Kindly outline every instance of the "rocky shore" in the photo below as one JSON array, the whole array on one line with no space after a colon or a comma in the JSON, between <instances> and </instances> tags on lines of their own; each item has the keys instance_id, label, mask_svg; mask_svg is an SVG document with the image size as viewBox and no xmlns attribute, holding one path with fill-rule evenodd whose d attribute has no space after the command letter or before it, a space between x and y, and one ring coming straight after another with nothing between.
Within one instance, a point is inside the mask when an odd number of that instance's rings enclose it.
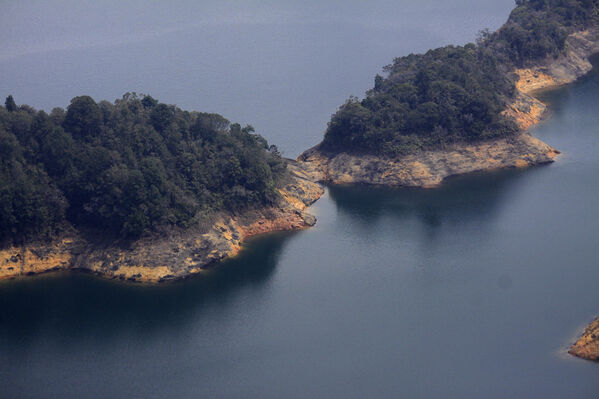
<instances>
[{"instance_id":1,"label":"rocky shore","mask_svg":"<svg viewBox=\"0 0 599 399\"><path fill-rule=\"evenodd\" d=\"M442 148L394 158L371 155L360 155L344 153L330 153L323 151L317 146L306 151L297 159L305 165L314 180L336 184L357 183L420 187L433 187L439 185L447 177L474 172L516 167L525 167L553 162L559 152L525 132L513 137L490 140L476 143L454 144ZM588 58L599 51L599 29L574 33L567 38L565 54L557 59L548 58L537 65L514 71L514 77L518 93L503 112L514 120L525 131L542 120L547 106L534 97L534 93L571 83L588 73L593 68Z\"/></svg>"},{"instance_id":2,"label":"rocky shore","mask_svg":"<svg viewBox=\"0 0 599 399\"><path fill-rule=\"evenodd\" d=\"M599 318L597 318L588 326L578 341L573 345L571 347L568 352L572 355L589 360L599 361Z\"/></svg>"},{"instance_id":3,"label":"rocky shore","mask_svg":"<svg viewBox=\"0 0 599 399\"><path fill-rule=\"evenodd\" d=\"M124 247L121 243L87 238L73 229L52 242L10 247L0 250L0 279L11 279L19 276L30 275L60 270L78 270L90 272L108 278L153 283L187 278L220 261L237 254L240 250L243 241L250 236L274 231L297 230L314 225L316 219L304 210L323 194L323 188L309 179L302 166L291 160L288 167L291 172L290 181L280 189L281 199L278 204L270 207L249 210L239 215L220 214L208 230L175 229L167 234L144 237Z\"/></svg>"},{"instance_id":4,"label":"rocky shore","mask_svg":"<svg viewBox=\"0 0 599 399\"><path fill-rule=\"evenodd\" d=\"M439 185L446 177L474 172L514 167L523 167L552 162L558 151L528 134L520 134L514 137L467 144L454 144L438 150L426 151L397 158L390 158L371 155L333 154L321 152L317 147L303 153L298 159L306 164L312 178L319 181L337 184L357 183L415 187L434 187Z\"/></svg>"},{"instance_id":5,"label":"rocky shore","mask_svg":"<svg viewBox=\"0 0 599 399\"><path fill-rule=\"evenodd\" d=\"M354 183L427 188L438 186L448 177L476 172L510 168L521 168L553 162L559 151L527 133L523 132L515 136L470 143L454 143L438 149L421 151L416 153L398 157L389 157L366 154L334 153L323 151L317 145L298 156L298 161L304 163L312 179L325 183L340 184ZM514 103L509 111L523 129L527 129L540 121L546 107L537 100L520 93L518 97L518 103Z\"/></svg>"}]
</instances>

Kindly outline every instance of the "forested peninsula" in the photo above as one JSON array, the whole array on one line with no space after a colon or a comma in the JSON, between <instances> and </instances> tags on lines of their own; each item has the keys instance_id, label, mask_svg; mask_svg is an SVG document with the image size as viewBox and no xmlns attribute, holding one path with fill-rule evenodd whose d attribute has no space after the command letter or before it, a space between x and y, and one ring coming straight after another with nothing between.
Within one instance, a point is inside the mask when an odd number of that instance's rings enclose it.
<instances>
[{"instance_id":1,"label":"forested peninsula","mask_svg":"<svg viewBox=\"0 0 599 399\"><path fill-rule=\"evenodd\" d=\"M376 75L373 87L362 100L351 96L331 118L323 140L319 145L304 152L298 159L311 168L313 179L335 183L359 183L427 187L439 185L446 177L472 172L512 167L521 167L552 162L559 152L527 133L527 129L540 121L547 106L532 96L534 92L573 82L593 69L588 57L599 52L599 0L518 0L506 23L497 32L481 31L476 42L460 46L449 46L399 58L384 68L386 76Z\"/></svg>"},{"instance_id":2,"label":"forested peninsula","mask_svg":"<svg viewBox=\"0 0 599 399\"><path fill-rule=\"evenodd\" d=\"M217 114L185 111L175 106L161 103L151 97L128 93L113 103L102 101L97 103L89 96L74 97L67 109L55 108L48 114L25 105L18 106L11 95L0 109L0 279L63 269L87 270L104 276L135 281L157 282L188 277L215 262L237 253L244 237L269 231L298 229L314 224L315 218L303 211L322 194L323 188L307 179L298 163L282 158L276 146L271 145L251 127L232 123Z\"/></svg>"}]
</instances>

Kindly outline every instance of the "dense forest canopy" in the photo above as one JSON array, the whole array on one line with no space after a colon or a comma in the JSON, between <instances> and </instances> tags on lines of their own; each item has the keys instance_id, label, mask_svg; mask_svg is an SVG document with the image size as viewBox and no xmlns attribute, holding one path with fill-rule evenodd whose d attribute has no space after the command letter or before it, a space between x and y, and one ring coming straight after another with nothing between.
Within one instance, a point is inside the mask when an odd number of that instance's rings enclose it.
<instances>
[{"instance_id":1,"label":"dense forest canopy","mask_svg":"<svg viewBox=\"0 0 599 399\"><path fill-rule=\"evenodd\" d=\"M599 0L518 0L506 24L496 32L481 31L477 43L463 46L449 46L429 51L425 54L396 58L393 64L383 68L388 77L376 75L374 86L362 100L352 97L333 115L321 146L322 150L367 153L395 156L454 142L481 140L509 136L519 131L518 126L501 113L515 93L515 84L509 72L517 67L524 67L537 60L562 54L568 33L583 29L599 22Z\"/></svg>"},{"instance_id":2,"label":"dense forest canopy","mask_svg":"<svg viewBox=\"0 0 599 399\"><path fill-rule=\"evenodd\" d=\"M241 127L216 114L184 111L174 106L161 103L149 96L139 96L129 93L113 104L105 101L97 103L89 96L74 97L67 109L55 108L48 114L25 105L17 106L11 95L7 98L4 107L0 107L0 242L15 242L52 235L66 224L95 229L125 238L134 238L148 231L155 231L166 226L186 226L204 221L219 211L236 212L248 207L271 203L278 198L276 188L286 174L286 166L275 146L271 146L249 126Z\"/></svg>"}]
</instances>

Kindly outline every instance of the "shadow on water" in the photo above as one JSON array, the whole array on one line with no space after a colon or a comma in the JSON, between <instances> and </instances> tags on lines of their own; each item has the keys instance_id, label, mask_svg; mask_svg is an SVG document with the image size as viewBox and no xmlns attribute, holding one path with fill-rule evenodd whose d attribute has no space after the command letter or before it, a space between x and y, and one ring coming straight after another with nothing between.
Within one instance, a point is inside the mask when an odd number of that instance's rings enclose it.
<instances>
[{"instance_id":1,"label":"shadow on water","mask_svg":"<svg viewBox=\"0 0 599 399\"><path fill-rule=\"evenodd\" d=\"M364 225L376 224L378 219L386 217L402 220L416 218L424 225L433 230L447 223L457 223L462 224L484 220L492 220L505 199L510 197L509 191L520 183L526 176L539 170L539 168L525 170L506 170L489 173L474 174L450 178L439 187L434 189L396 188L369 186L329 186L330 196L340 212L357 219Z\"/></svg>"},{"instance_id":2,"label":"shadow on water","mask_svg":"<svg viewBox=\"0 0 599 399\"><path fill-rule=\"evenodd\" d=\"M221 312L239 297L241 293L260 291L272 276L286 242L294 232L270 234L250 241L240 255L191 279L159 286L139 285L105 280L91 275L76 273L55 273L0 283L0 341L25 343L36 338L41 333L58 337L62 340L70 340L98 333L107 338L125 331L141 334L151 334L160 332L164 329L177 329L186 326L210 307L218 307Z\"/></svg>"}]
</instances>

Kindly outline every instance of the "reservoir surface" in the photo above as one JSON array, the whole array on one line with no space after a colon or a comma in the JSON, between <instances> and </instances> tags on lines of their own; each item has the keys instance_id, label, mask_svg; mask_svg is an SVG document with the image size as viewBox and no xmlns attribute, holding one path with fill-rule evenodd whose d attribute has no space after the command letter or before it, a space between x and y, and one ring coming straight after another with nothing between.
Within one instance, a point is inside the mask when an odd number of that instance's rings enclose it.
<instances>
[{"instance_id":1,"label":"reservoir surface","mask_svg":"<svg viewBox=\"0 0 599 399\"><path fill-rule=\"evenodd\" d=\"M190 280L158 286L144 286L105 280L86 274L58 273L0 283L0 398L325 398L596 398L599 391L599 364L570 357L566 351L599 310L599 74L593 74L578 83L543 95L552 114L531 133L563 152L554 165L453 178L439 188L426 190L333 185L310 210L318 219L316 227L299 232L275 233L251 239L239 256ZM334 95L318 99L298 89L307 85L297 74L298 96L293 99L298 114L288 118L272 109L257 116L268 139L281 145L291 157L319 141L328 116L347 94L360 94L369 87L374 72L348 65L349 70ZM445 39L472 40L477 29L504 22L513 2L477 1L480 18L467 21L454 31L464 1L443 2L446 19L431 17L430 38L417 45L432 47L445 44ZM393 34L407 46L411 36L388 27L386 33L337 20L336 28L318 26L345 38L363 37L382 46L375 48L377 68L410 48L390 45ZM43 57L84 58L99 50L115 57L129 45L143 53L144 41L119 47L57 50L49 54L20 55L0 62L0 70L16 78ZM259 34L295 28L305 36L289 33L288 39L309 54L327 51L327 41L313 43L314 25L262 26ZM316 89L329 75L317 60L294 71L312 72ZM36 107L47 108L47 98L70 95L65 88L49 82ZM404 12L422 16L435 13L434 1L423 1ZM346 43L335 49L359 62L355 48ZM241 115L242 102L231 101L231 113ZM16 80L23 96L29 91L26 80ZM165 92L163 101L176 102L176 93ZM155 87L148 76L149 89L163 90L160 76ZM316 114L306 111L321 104L327 112ZM44 86L35 73L30 84ZM100 84L95 93L116 88ZM358 84L348 77L365 74ZM2 91L12 86L2 77ZM339 67L331 55L328 67ZM204 109L189 99L190 108ZM307 106L307 94L316 101ZM169 35L155 40L175 40ZM388 38L387 47L379 41Z\"/></svg>"}]
</instances>

